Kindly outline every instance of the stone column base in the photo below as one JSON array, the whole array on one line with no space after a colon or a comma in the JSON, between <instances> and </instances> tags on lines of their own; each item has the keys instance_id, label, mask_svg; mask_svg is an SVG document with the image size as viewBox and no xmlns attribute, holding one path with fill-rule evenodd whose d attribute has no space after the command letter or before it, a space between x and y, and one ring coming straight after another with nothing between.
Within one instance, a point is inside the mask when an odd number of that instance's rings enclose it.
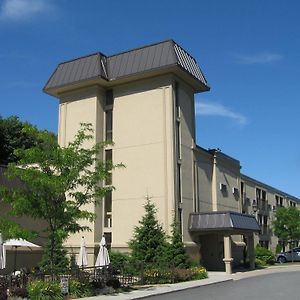
<instances>
[{"instance_id":1,"label":"stone column base","mask_svg":"<svg viewBox=\"0 0 300 300\"><path fill-rule=\"evenodd\" d=\"M233 258L224 258L223 261L225 264L225 270L226 274L232 274L232 264Z\"/></svg>"}]
</instances>

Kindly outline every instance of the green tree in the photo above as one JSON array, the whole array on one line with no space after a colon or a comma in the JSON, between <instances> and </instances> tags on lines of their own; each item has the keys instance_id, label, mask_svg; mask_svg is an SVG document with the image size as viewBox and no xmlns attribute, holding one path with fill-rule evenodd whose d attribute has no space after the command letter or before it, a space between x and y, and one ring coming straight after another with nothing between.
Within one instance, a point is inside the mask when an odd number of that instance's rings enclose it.
<instances>
[{"instance_id":1,"label":"green tree","mask_svg":"<svg viewBox=\"0 0 300 300\"><path fill-rule=\"evenodd\" d=\"M158 264L164 262L164 258L166 254L167 248L166 235L161 226L156 218L156 209L154 204L153 204L148 197L146 204L144 206L145 210L145 214L139 222L140 226L135 226L133 237L128 244L132 252L131 254L134 261L144 262L145 266L149 265Z\"/></svg>"},{"instance_id":2,"label":"green tree","mask_svg":"<svg viewBox=\"0 0 300 300\"><path fill-rule=\"evenodd\" d=\"M290 206L286 208L284 207L278 208L276 212L274 221L272 222L274 233L278 238L281 241L286 245L287 243L291 243L298 242L300 238L300 212L296 207Z\"/></svg>"},{"instance_id":3,"label":"green tree","mask_svg":"<svg viewBox=\"0 0 300 300\"><path fill-rule=\"evenodd\" d=\"M90 230L89 226L83 225L78 221L85 220L92 222L95 220L95 214L85 209L88 204L98 204L107 192L111 191L113 187L102 187L98 184L110 176L109 171L121 165L114 165L110 162L103 162L97 158L106 144L96 144L89 148L85 148L86 143L93 140L93 132L91 124L82 124L73 141L65 147L60 147L48 132L39 130L27 124L23 129L26 134L33 136L37 142L30 149L18 149L14 153L18 159L16 163L8 164L7 176L11 179L18 178L24 183L23 187L11 189L4 188L0 189L0 198L11 205L10 215L15 217L28 216L34 219L44 220L47 225L45 230L49 239L45 247L43 262L49 262L44 265L44 270L52 273L57 272L64 267L57 258L63 254L62 243L70 234L86 230ZM9 234L10 226L2 226L1 231ZM0 224L10 224L3 217ZM23 233L13 227L13 232Z\"/></svg>"},{"instance_id":4,"label":"green tree","mask_svg":"<svg viewBox=\"0 0 300 300\"><path fill-rule=\"evenodd\" d=\"M13 116L6 118L2 118L0 115L0 164L6 165L11 162L16 162L19 158L14 154L14 150L22 148L23 149L27 149L33 147L37 142L36 136L27 131L23 130L26 126L32 126L27 122L21 122L17 116ZM55 134L48 132L49 136L56 140Z\"/></svg>"},{"instance_id":5,"label":"green tree","mask_svg":"<svg viewBox=\"0 0 300 300\"><path fill-rule=\"evenodd\" d=\"M172 224L172 231L171 242L169 246L168 254L170 257L170 261L174 262L174 267L179 268L189 268L191 265L189 258L185 250L184 244L182 240L182 235L180 229L180 224L174 220Z\"/></svg>"}]
</instances>

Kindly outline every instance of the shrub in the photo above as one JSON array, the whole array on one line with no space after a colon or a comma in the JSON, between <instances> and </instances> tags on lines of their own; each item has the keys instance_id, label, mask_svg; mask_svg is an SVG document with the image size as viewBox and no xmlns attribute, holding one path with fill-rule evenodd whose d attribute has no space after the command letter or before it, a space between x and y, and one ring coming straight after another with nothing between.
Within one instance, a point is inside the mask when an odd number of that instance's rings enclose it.
<instances>
[{"instance_id":1,"label":"shrub","mask_svg":"<svg viewBox=\"0 0 300 300\"><path fill-rule=\"evenodd\" d=\"M191 269L180 269L176 268L174 271L174 281L177 282L186 281L191 280L192 276L192 272Z\"/></svg>"},{"instance_id":2,"label":"shrub","mask_svg":"<svg viewBox=\"0 0 300 300\"><path fill-rule=\"evenodd\" d=\"M60 284L54 281L52 282L38 281L34 281L29 283L27 287L28 289L28 294L30 299L35 300L64 300L63 296L61 292Z\"/></svg>"},{"instance_id":3,"label":"shrub","mask_svg":"<svg viewBox=\"0 0 300 300\"><path fill-rule=\"evenodd\" d=\"M172 281L172 275L170 270L169 269L167 270L157 268L153 268L151 269L146 269L144 272L144 282L150 284L167 283L171 283Z\"/></svg>"},{"instance_id":4,"label":"shrub","mask_svg":"<svg viewBox=\"0 0 300 300\"><path fill-rule=\"evenodd\" d=\"M264 265L269 264L274 264L275 260L274 254L269 250L265 248L260 246L261 245L257 245L255 250L255 254L256 260L257 258L260 263L264 263Z\"/></svg>"},{"instance_id":5,"label":"shrub","mask_svg":"<svg viewBox=\"0 0 300 300\"><path fill-rule=\"evenodd\" d=\"M23 298L27 298L28 296L28 292L26 288L22 288L18 287L13 289L10 291L11 296Z\"/></svg>"},{"instance_id":6,"label":"shrub","mask_svg":"<svg viewBox=\"0 0 300 300\"><path fill-rule=\"evenodd\" d=\"M275 252L276 254L280 253L283 249L283 248L282 244L278 243L276 246Z\"/></svg>"},{"instance_id":7,"label":"shrub","mask_svg":"<svg viewBox=\"0 0 300 300\"><path fill-rule=\"evenodd\" d=\"M255 267L260 268L266 266L266 262L260 259L256 258L255 261Z\"/></svg>"},{"instance_id":8,"label":"shrub","mask_svg":"<svg viewBox=\"0 0 300 300\"><path fill-rule=\"evenodd\" d=\"M91 288L91 287L88 282L80 281L76 279L72 279L70 280L69 281L69 294L73 297L79 298L84 297L89 297L93 295Z\"/></svg>"},{"instance_id":9,"label":"shrub","mask_svg":"<svg viewBox=\"0 0 300 300\"><path fill-rule=\"evenodd\" d=\"M115 278L111 279L109 279L106 283L106 284L108 287L112 287L114 289L119 289L121 286L121 284L119 280Z\"/></svg>"},{"instance_id":10,"label":"shrub","mask_svg":"<svg viewBox=\"0 0 300 300\"><path fill-rule=\"evenodd\" d=\"M131 274L136 273L135 270L136 269L135 267L136 263L134 263L130 255L130 254L117 251L111 251L110 254L111 265L115 274L121 271L124 273Z\"/></svg>"},{"instance_id":11,"label":"shrub","mask_svg":"<svg viewBox=\"0 0 300 300\"><path fill-rule=\"evenodd\" d=\"M189 258L186 252L184 244L182 240L182 236L180 228L180 224L174 220L171 226L172 226L172 234L170 242L171 242L167 247L167 253L165 258L164 259L165 262L170 262L171 260L174 266L174 267L182 270L183 269L187 269L191 267L191 263Z\"/></svg>"},{"instance_id":12,"label":"shrub","mask_svg":"<svg viewBox=\"0 0 300 300\"><path fill-rule=\"evenodd\" d=\"M151 266L154 264L161 263L166 258L167 248L167 242L165 233L161 225L157 219L156 215L157 209L154 204L150 200L150 198L147 198L147 202L144 206L145 210L145 214L139 222L139 226L134 227L133 237L128 244L131 251L131 255L134 261L143 262L147 266Z\"/></svg>"},{"instance_id":13,"label":"shrub","mask_svg":"<svg viewBox=\"0 0 300 300\"><path fill-rule=\"evenodd\" d=\"M200 266L201 267L193 267L190 269L192 273L192 278L190 279L194 280L198 280L208 278L208 274L206 269L204 267Z\"/></svg>"}]
</instances>

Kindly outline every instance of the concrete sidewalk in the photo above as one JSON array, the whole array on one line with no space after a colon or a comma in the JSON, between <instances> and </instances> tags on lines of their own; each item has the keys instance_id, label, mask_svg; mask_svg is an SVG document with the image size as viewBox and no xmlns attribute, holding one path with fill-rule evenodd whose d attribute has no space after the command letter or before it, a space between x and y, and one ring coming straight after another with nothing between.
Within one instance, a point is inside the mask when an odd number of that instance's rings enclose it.
<instances>
[{"instance_id":1,"label":"concrete sidewalk","mask_svg":"<svg viewBox=\"0 0 300 300\"><path fill-rule=\"evenodd\" d=\"M204 286L228 281L237 280L263 275L281 272L300 272L300 265L293 264L285 265L273 266L263 269L242 272L237 272L231 275L226 275L225 272L208 272L209 278L201 280L191 281L173 284L155 285L143 288L126 293L103 295L85 298L80 298L80 300L120 300L135 299L146 298L150 296L163 294L170 293L182 290Z\"/></svg>"},{"instance_id":2,"label":"concrete sidewalk","mask_svg":"<svg viewBox=\"0 0 300 300\"><path fill-rule=\"evenodd\" d=\"M164 294L198 287L232 280L232 275L226 275L225 272L208 272L209 278L200 280L184 282L174 284L154 285L156 286L145 287L144 289L136 290L126 293L103 295L85 298L80 298L80 300L119 300L136 299L145 298L150 296Z\"/></svg>"}]
</instances>

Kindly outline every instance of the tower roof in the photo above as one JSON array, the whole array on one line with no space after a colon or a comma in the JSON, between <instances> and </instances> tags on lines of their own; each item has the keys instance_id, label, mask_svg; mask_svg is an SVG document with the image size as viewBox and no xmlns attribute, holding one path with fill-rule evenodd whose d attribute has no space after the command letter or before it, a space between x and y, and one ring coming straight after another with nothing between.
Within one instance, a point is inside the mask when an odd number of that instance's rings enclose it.
<instances>
[{"instance_id":1,"label":"tower roof","mask_svg":"<svg viewBox=\"0 0 300 300\"><path fill-rule=\"evenodd\" d=\"M184 74L186 80L190 80L196 91L205 91L209 90L208 84L200 68L195 59L176 43L172 40L168 40L162 42L150 45L109 56L107 56L99 52L95 53L68 61L59 64L44 87L44 91L49 94L56 96L61 92L65 91L67 87L75 85L82 85L91 82L100 82L104 85L112 84L116 81L127 79L132 79L136 77L151 76L151 74L164 73L175 71ZM188 74L188 79L186 77Z\"/></svg>"}]
</instances>

